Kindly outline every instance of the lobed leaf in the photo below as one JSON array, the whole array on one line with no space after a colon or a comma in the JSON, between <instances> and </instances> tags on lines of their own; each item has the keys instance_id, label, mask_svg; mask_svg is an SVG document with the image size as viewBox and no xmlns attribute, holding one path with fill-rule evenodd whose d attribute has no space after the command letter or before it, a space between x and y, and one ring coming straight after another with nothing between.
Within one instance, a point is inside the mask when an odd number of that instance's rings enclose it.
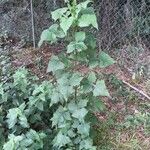
<instances>
[{"instance_id":1,"label":"lobed leaf","mask_svg":"<svg viewBox=\"0 0 150 150\"><path fill-rule=\"evenodd\" d=\"M97 81L93 91L93 95L96 96L108 96L109 97L110 96L105 84L104 80L99 80L101 81Z\"/></svg>"},{"instance_id":2,"label":"lobed leaf","mask_svg":"<svg viewBox=\"0 0 150 150\"><path fill-rule=\"evenodd\" d=\"M109 55L104 52L101 52L99 55L99 65L102 69L103 68L107 67L115 63L114 59L112 59Z\"/></svg>"},{"instance_id":3,"label":"lobed leaf","mask_svg":"<svg viewBox=\"0 0 150 150\"><path fill-rule=\"evenodd\" d=\"M57 56L52 56L50 60L48 65L47 72L53 72L54 74L57 70L61 70L64 69L65 66L64 65L59 59Z\"/></svg>"}]
</instances>

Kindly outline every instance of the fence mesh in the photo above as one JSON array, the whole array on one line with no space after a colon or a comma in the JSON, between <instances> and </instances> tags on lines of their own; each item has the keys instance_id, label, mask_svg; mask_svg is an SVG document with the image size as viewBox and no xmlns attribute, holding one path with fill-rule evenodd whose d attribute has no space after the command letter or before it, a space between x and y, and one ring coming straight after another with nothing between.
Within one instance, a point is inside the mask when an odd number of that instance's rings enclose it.
<instances>
[{"instance_id":1,"label":"fence mesh","mask_svg":"<svg viewBox=\"0 0 150 150\"><path fill-rule=\"evenodd\" d=\"M148 0L94 0L95 10L97 14L99 26L99 30L96 34L98 43L100 49L105 49L109 50L113 48L118 48L124 45L129 44L133 44L135 45L140 43L147 47L149 50L150 46L149 42L150 38L150 1ZM31 11L30 6L31 0L1 0L0 5L0 21L1 19L0 28L0 33L2 34L7 33L11 34L16 37L18 37L27 41L32 41L32 32ZM41 34L42 30L48 27L52 24L51 16L50 15L50 11L55 10L55 9L64 5L64 0L33 0L33 5L34 23L36 42L38 42L40 34Z\"/></svg>"}]
</instances>

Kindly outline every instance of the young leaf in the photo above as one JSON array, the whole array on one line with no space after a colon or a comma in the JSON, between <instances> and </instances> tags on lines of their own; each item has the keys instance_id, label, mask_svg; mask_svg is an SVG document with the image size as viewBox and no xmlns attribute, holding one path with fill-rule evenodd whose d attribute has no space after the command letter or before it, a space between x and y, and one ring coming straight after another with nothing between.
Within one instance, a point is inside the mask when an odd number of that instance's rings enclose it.
<instances>
[{"instance_id":1,"label":"young leaf","mask_svg":"<svg viewBox=\"0 0 150 150\"><path fill-rule=\"evenodd\" d=\"M97 81L97 82L94 89L93 94L95 96L108 96L109 97L110 96L105 84L104 80L99 80L101 81Z\"/></svg>"},{"instance_id":2,"label":"young leaf","mask_svg":"<svg viewBox=\"0 0 150 150\"><path fill-rule=\"evenodd\" d=\"M64 14L65 13L67 12L68 8L67 7L63 7L65 8L61 8L56 10L52 12L51 11L52 19L54 19L55 21L61 18Z\"/></svg>"},{"instance_id":3,"label":"young leaf","mask_svg":"<svg viewBox=\"0 0 150 150\"><path fill-rule=\"evenodd\" d=\"M59 59L57 56L52 56L52 57L49 62L47 70L47 72L53 72L53 73L57 71L58 70L64 69L65 66L64 65Z\"/></svg>"},{"instance_id":4,"label":"young leaf","mask_svg":"<svg viewBox=\"0 0 150 150\"><path fill-rule=\"evenodd\" d=\"M109 55L104 52L101 52L99 56L99 65L102 69L103 68L107 67L115 63L114 59L112 59Z\"/></svg>"},{"instance_id":5,"label":"young leaf","mask_svg":"<svg viewBox=\"0 0 150 150\"><path fill-rule=\"evenodd\" d=\"M72 17L67 18L63 17L61 19L60 26L63 30L66 35L67 33L67 32L71 26L74 20L74 18Z\"/></svg>"},{"instance_id":6,"label":"young leaf","mask_svg":"<svg viewBox=\"0 0 150 150\"><path fill-rule=\"evenodd\" d=\"M98 29L97 19L95 14L84 14L79 18L78 22L80 23L78 23L79 27L87 27L91 25L97 29Z\"/></svg>"},{"instance_id":7,"label":"young leaf","mask_svg":"<svg viewBox=\"0 0 150 150\"><path fill-rule=\"evenodd\" d=\"M77 15L82 9L86 9L88 4L92 2L92 0L86 0L85 2L81 2L81 3L77 5Z\"/></svg>"}]
</instances>

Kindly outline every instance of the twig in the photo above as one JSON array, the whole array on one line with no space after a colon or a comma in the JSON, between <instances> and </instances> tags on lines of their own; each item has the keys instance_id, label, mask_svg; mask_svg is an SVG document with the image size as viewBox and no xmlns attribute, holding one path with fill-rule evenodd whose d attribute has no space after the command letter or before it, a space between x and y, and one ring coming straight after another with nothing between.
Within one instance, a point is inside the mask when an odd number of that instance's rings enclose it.
<instances>
[{"instance_id":1,"label":"twig","mask_svg":"<svg viewBox=\"0 0 150 150\"><path fill-rule=\"evenodd\" d=\"M31 8L30 7L31 11L31 15L32 29L32 34L33 42L33 46L35 49L35 32L34 19L33 6L33 0L30 0L30 4Z\"/></svg>"},{"instance_id":2,"label":"twig","mask_svg":"<svg viewBox=\"0 0 150 150\"><path fill-rule=\"evenodd\" d=\"M145 93L141 90L138 89L125 81L122 82L125 84L136 91L137 92L144 96L145 97L149 100L150 100L150 97Z\"/></svg>"}]
</instances>

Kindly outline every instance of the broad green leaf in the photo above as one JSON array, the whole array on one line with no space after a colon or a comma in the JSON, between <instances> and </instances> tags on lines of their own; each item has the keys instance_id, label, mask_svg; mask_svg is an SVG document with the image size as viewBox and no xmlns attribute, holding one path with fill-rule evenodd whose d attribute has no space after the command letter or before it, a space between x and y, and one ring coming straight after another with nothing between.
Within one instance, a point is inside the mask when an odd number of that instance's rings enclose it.
<instances>
[{"instance_id":1,"label":"broad green leaf","mask_svg":"<svg viewBox=\"0 0 150 150\"><path fill-rule=\"evenodd\" d=\"M68 104L68 108L71 113L75 111L76 109L77 111L78 106L76 105L74 101L72 101Z\"/></svg>"},{"instance_id":2,"label":"broad green leaf","mask_svg":"<svg viewBox=\"0 0 150 150\"><path fill-rule=\"evenodd\" d=\"M0 104L5 103L3 102L7 102L7 93L4 92L3 84L0 84Z\"/></svg>"},{"instance_id":3,"label":"broad green leaf","mask_svg":"<svg viewBox=\"0 0 150 150\"><path fill-rule=\"evenodd\" d=\"M37 101L36 106L39 110L44 111L44 107L43 102L38 102Z\"/></svg>"},{"instance_id":4,"label":"broad green leaf","mask_svg":"<svg viewBox=\"0 0 150 150\"><path fill-rule=\"evenodd\" d=\"M69 129L67 133L70 138L74 138L76 135L71 128L70 131Z\"/></svg>"},{"instance_id":5,"label":"broad green leaf","mask_svg":"<svg viewBox=\"0 0 150 150\"><path fill-rule=\"evenodd\" d=\"M66 7L62 8L56 10L52 12L51 13L52 17L55 21L61 18L64 14L65 13L67 12L68 8Z\"/></svg>"},{"instance_id":6,"label":"broad green leaf","mask_svg":"<svg viewBox=\"0 0 150 150\"><path fill-rule=\"evenodd\" d=\"M64 31L60 28L61 29L58 29L55 33L58 38L64 38L65 36L65 35Z\"/></svg>"},{"instance_id":7,"label":"broad green leaf","mask_svg":"<svg viewBox=\"0 0 150 150\"><path fill-rule=\"evenodd\" d=\"M79 52L80 52L87 49L87 47L84 42L71 42L67 47L67 53L71 53L76 50Z\"/></svg>"},{"instance_id":8,"label":"broad green leaf","mask_svg":"<svg viewBox=\"0 0 150 150\"><path fill-rule=\"evenodd\" d=\"M68 145L71 141L71 139L67 136L63 134L62 134L61 130L57 135L53 141L54 145L54 147L58 147L59 149L64 146L66 146L67 143Z\"/></svg>"},{"instance_id":9,"label":"broad green leaf","mask_svg":"<svg viewBox=\"0 0 150 150\"><path fill-rule=\"evenodd\" d=\"M58 91L58 90L54 88L51 96L51 100L50 107L54 104L59 103L57 102L62 102L62 96L61 95Z\"/></svg>"},{"instance_id":10,"label":"broad green leaf","mask_svg":"<svg viewBox=\"0 0 150 150\"><path fill-rule=\"evenodd\" d=\"M88 79L83 79L81 86L82 84L81 89L81 91L79 92L84 93L88 93L92 92L93 88L93 84L90 83Z\"/></svg>"},{"instance_id":11,"label":"broad green leaf","mask_svg":"<svg viewBox=\"0 0 150 150\"><path fill-rule=\"evenodd\" d=\"M70 85L73 86L79 86L81 81L82 81L83 77L78 73L74 73L70 79Z\"/></svg>"},{"instance_id":12,"label":"broad green leaf","mask_svg":"<svg viewBox=\"0 0 150 150\"><path fill-rule=\"evenodd\" d=\"M83 42L84 41L86 36L85 33L86 32L76 32L75 35L75 41L78 42Z\"/></svg>"},{"instance_id":13,"label":"broad green leaf","mask_svg":"<svg viewBox=\"0 0 150 150\"><path fill-rule=\"evenodd\" d=\"M45 41L52 42L56 42L57 40L57 38L55 34L48 29L47 29L43 31L41 35L40 40L38 44L39 48L43 43Z\"/></svg>"},{"instance_id":14,"label":"broad green leaf","mask_svg":"<svg viewBox=\"0 0 150 150\"><path fill-rule=\"evenodd\" d=\"M100 123L96 115L93 113L94 111L91 112L90 110L89 112L86 116L86 121L90 122L91 127L92 126L99 125Z\"/></svg>"},{"instance_id":15,"label":"broad green leaf","mask_svg":"<svg viewBox=\"0 0 150 150\"><path fill-rule=\"evenodd\" d=\"M82 150L82 149L89 150L96 150L96 148L97 147L93 146L93 143L91 139L89 138L90 139L85 139L80 142L79 149Z\"/></svg>"},{"instance_id":16,"label":"broad green leaf","mask_svg":"<svg viewBox=\"0 0 150 150\"><path fill-rule=\"evenodd\" d=\"M10 129L14 127L17 122L17 115L18 117L17 109L13 108L14 109L10 109L7 115L7 121L9 128Z\"/></svg>"},{"instance_id":17,"label":"broad green leaf","mask_svg":"<svg viewBox=\"0 0 150 150\"><path fill-rule=\"evenodd\" d=\"M104 52L101 52L99 56L99 65L102 69L103 68L107 67L115 63L114 59L112 59L109 55Z\"/></svg>"},{"instance_id":18,"label":"broad green leaf","mask_svg":"<svg viewBox=\"0 0 150 150\"><path fill-rule=\"evenodd\" d=\"M10 134L8 138L10 140L8 142L4 144L3 149L4 150L14 150L18 149L19 145L20 147L20 142L22 141L24 137L22 136L15 136L12 134Z\"/></svg>"},{"instance_id":19,"label":"broad green leaf","mask_svg":"<svg viewBox=\"0 0 150 150\"><path fill-rule=\"evenodd\" d=\"M95 36L91 33L86 33L86 35L85 44L91 49L92 49L91 53L93 53L93 49L97 48L96 47L96 41Z\"/></svg>"},{"instance_id":20,"label":"broad green leaf","mask_svg":"<svg viewBox=\"0 0 150 150\"><path fill-rule=\"evenodd\" d=\"M53 73L57 71L57 70L61 70L64 69L65 66L64 65L59 59L57 56L52 56L52 57L49 62L47 70L47 72L53 72Z\"/></svg>"},{"instance_id":21,"label":"broad green leaf","mask_svg":"<svg viewBox=\"0 0 150 150\"><path fill-rule=\"evenodd\" d=\"M60 26L63 30L66 35L67 33L67 32L73 23L74 19L73 17L69 17L69 18L62 17L61 19Z\"/></svg>"},{"instance_id":22,"label":"broad green leaf","mask_svg":"<svg viewBox=\"0 0 150 150\"><path fill-rule=\"evenodd\" d=\"M29 126L28 122L27 121L27 117L26 119L25 115L22 114L19 118L19 124L24 128L28 128Z\"/></svg>"},{"instance_id":23,"label":"broad green leaf","mask_svg":"<svg viewBox=\"0 0 150 150\"><path fill-rule=\"evenodd\" d=\"M44 30L41 35L40 40L38 44L39 48L43 43L45 41L47 41L53 43L57 41L57 38L61 38L65 37L65 34L62 29L60 29L58 24L53 24L53 25L49 27L49 29Z\"/></svg>"},{"instance_id":24,"label":"broad green leaf","mask_svg":"<svg viewBox=\"0 0 150 150\"><path fill-rule=\"evenodd\" d=\"M78 25L80 26L78 27L87 27L91 25L97 29L98 29L97 19L95 14L84 14L79 18L78 22L79 21Z\"/></svg>"},{"instance_id":25,"label":"broad green leaf","mask_svg":"<svg viewBox=\"0 0 150 150\"><path fill-rule=\"evenodd\" d=\"M88 5L88 4L92 2L92 0L86 0L85 2L81 2L81 3L77 5L77 15L82 9L86 9Z\"/></svg>"},{"instance_id":26,"label":"broad green leaf","mask_svg":"<svg viewBox=\"0 0 150 150\"><path fill-rule=\"evenodd\" d=\"M50 26L49 29L50 32L55 34L57 36L55 37L64 38L65 37L65 33L63 31L59 26L58 24L54 24ZM52 40L52 42L53 42L53 41ZM54 40L54 42L55 42L55 41Z\"/></svg>"},{"instance_id":27,"label":"broad green leaf","mask_svg":"<svg viewBox=\"0 0 150 150\"><path fill-rule=\"evenodd\" d=\"M87 47L84 42L78 42L78 44L77 42L75 46L77 51L80 52L87 49Z\"/></svg>"},{"instance_id":28,"label":"broad green leaf","mask_svg":"<svg viewBox=\"0 0 150 150\"><path fill-rule=\"evenodd\" d=\"M78 106L79 108L83 108L87 106L88 100L86 99L80 99L78 103Z\"/></svg>"},{"instance_id":29,"label":"broad green leaf","mask_svg":"<svg viewBox=\"0 0 150 150\"><path fill-rule=\"evenodd\" d=\"M46 136L42 133L39 133L32 129L31 129L27 132L26 136L27 138L38 141L39 143L40 141L40 139L45 137Z\"/></svg>"},{"instance_id":30,"label":"broad green leaf","mask_svg":"<svg viewBox=\"0 0 150 150\"><path fill-rule=\"evenodd\" d=\"M77 104L73 101L72 101L68 104L68 108L71 113L74 113L75 110L81 109L87 106L88 101L85 99L80 99L78 103Z\"/></svg>"},{"instance_id":31,"label":"broad green leaf","mask_svg":"<svg viewBox=\"0 0 150 150\"><path fill-rule=\"evenodd\" d=\"M69 73L68 73L61 74L61 77L57 79L57 83L60 85L68 85L69 83L70 74Z\"/></svg>"},{"instance_id":32,"label":"broad green leaf","mask_svg":"<svg viewBox=\"0 0 150 150\"><path fill-rule=\"evenodd\" d=\"M14 150L15 144L12 138L11 140L10 140L6 143L4 144L3 149L4 150Z\"/></svg>"},{"instance_id":33,"label":"broad green leaf","mask_svg":"<svg viewBox=\"0 0 150 150\"><path fill-rule=\"evenodd\" d=\"M96 82L96 78L97 80L95 73L94 72L90 72L90 74L88 76L88 80L91 84L92 83Z\"/></svg>"},{"instance_id":34,"label":"broad green leaf","mask_svg":"<svg viewBox=\"0 0 150 150\"><path fill-rule=\"evenodd\" d=\"M59 85L58 88L60 92L63 96L66 101L68 101L69 96L71 96L74 92L74 90L72 86L68 85Z\"/></svg>"},{"instance_id":35,"label":"broad green leaf","mask_svg":"<svg viewBox=\"0 0 150 150\"><path fill-rule=\"evenodd\" d=\"M79 120L75 119L73 121L72 128L78 128L78 127L81 123Z\"/></svg>"},{"instance_id":36,"label":"broad green leaf","mask_svg":"<svg viewBox=\"0 0 150 150\"><path fill-rule=\"evenodd\" d=\"M98 80L94 88L93 93L94 96L108 96L109 97L110 96L105 84L104 80L100 80L99 82Z\"/></svg>"},{"instance_id":37,"label":"broad green leaf","mask_svg":"<svg viewBox=\"0 0 150 150\"><path fill-rule=\"evenodd\" d=\"M75 118L80 120L81 121L82 121L88 112L85 108L80 108L82 109L78 109L73 112L72 116Z\"/></svg>"},{"instance_id":38,"label":"broad green leaf","mask_svg":"<svg viewBox=\"0 0 150 150\"><path fill-rule=\"evenodd\" d=\"M98 66L99 65L99 61L97 60L93 60L93 59L89 61L89 68L92 69Z\"/></svg>"},{"instance_id":39,"label":"broad green leaf","mask_svg":"<svg viewBox=\"0 0 150 150\"><path fill-rule=\"evenodd\" d=\"M95 99L91 102L91 106L92 108L91 107L92 111L93 112L96 113L94 112L104 111L104 110L106 107L104 103L99 99Z\"/></svg>"},{"instance_id":40,"label":"broad green leaf","mask_svg":"<svg viewBox=\"0 0 150 150\"><path fill-rule=\"evenodd\" d=\"M60 106L54 113L52 118L51 119L52 123L52 127L57 126L57 127L61 127L65 124L67 123L65 122L69 120L70 122L71 118L69 111L67 111L65 107Z\"/></svg>"},{"instance_id":41,"label":"broad green leaf","mask_svg":"<svg viewBox=\"0 0 150 150\"><path fill-rule=\"evenodd\" d=\"M18 69L13 76L14 82L13 83L13 87L14 85L15 89L22 91L24 93L26 93L27 89L28 83L29 82L27 78L28 76L28 71L24 68L20 68L22 69Z\"/></svg>"},{"instance_id":42,"label":"broad green leaf","mask_svg":"<svg viewBox=\"0 0 150 150\"><path fill-rule=\"evenodd\" d=\"M64 119L62 115L61 114L63 113L63 109L61 112L59 107L58 110L55 112L54 113L52 118L51 119L52 123L52 127L56 126L60 123L58 122L64 122Z\"/></svg>"},{"instance_id":43,"label":"broad green leaf","mask_svg":"<svg viewBox=\"0 0 150 150\"><path fill-rule=\"evenodd\" d=\"M59 93L61 93L66 101L68 100L69 96L72 96L70 95L74 92L73 85L71 85L70 80L72 80L68 78L70 78L70 74L66 73L62 75L62 77L57 80L58 85Z\"/></svg>"},{"instance_id":44,"label":"broad green leaf","mask_svg":"<svg viewBox=\"0 0 150 150\"><path fill-rule=\"evenodd\" d=\"M10 130L12 128L16 125L17 121L23 128L28 128L29 127L26 116L25 116L24 112L23 108L24 110L24 104L21 104L19 108L15 108L9 109L9 111L7 115L7 122Z\"/></svg>"},{"instance_id":45,"label":"broad green leaf","mask_svg":"<svg viewBox=\"0 0 150 150\"><path fill-rule=\"evenodd\" d=\"M85 124L81 124L77 127L78 133L85 137L89 136L90 129L90 125L87 123L83 123Z\"/></svg>"},{"instance_id":46,"label":"broad green leaf","mask_svg":"<svg viewBox=\"0 0 150 150\"><path fill-rule=\"evenodd\" d=\"M71 53L76 50L75 44L77 43L75 42L71 42L67 47L67 53Z\"/></svg>"}]
</instances>

